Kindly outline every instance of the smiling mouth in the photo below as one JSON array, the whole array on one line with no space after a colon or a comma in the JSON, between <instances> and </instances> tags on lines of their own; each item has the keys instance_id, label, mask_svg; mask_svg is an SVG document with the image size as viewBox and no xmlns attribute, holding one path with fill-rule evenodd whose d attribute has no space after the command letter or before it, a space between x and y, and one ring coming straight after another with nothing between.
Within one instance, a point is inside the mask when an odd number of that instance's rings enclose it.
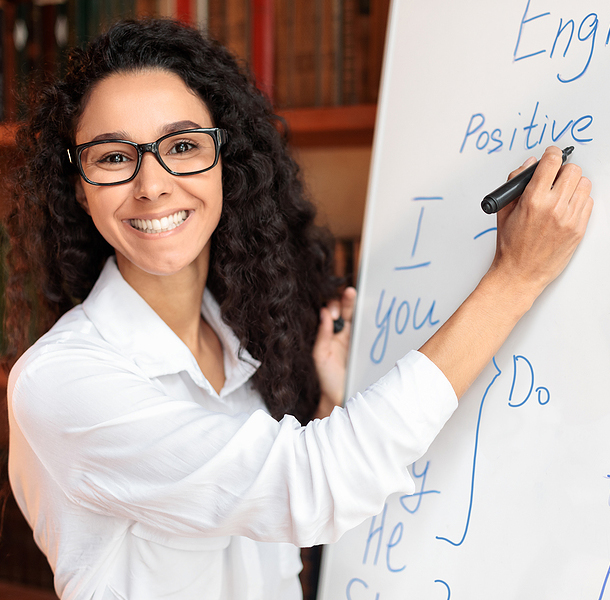
<instances>
[{"instance_id":1,"label":"smiling mouth","mask_svg":"<svg viewBox=\"0 0 610 600\"><path fill-rule=\"evenodd\" d=\"M144 233L160 233L169 231L181 225L188 218L188 211L182 210L161 219L130 219L129 222L132 227L137 230Z\"/></svg>"}]
</instances>

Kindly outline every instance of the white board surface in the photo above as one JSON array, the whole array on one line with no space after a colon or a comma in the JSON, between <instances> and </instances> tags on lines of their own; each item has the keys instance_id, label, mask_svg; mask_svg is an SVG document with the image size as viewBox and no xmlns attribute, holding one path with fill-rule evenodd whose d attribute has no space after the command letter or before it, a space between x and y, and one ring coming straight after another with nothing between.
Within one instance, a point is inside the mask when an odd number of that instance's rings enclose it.
<instances>
[{"instance_id":1,"label":"white board surface","mask_svg":"<svg viewBox=\"0 0 610 600\"><path fill-rule=\"evenodd\" d=\"M325 548L319 598L328 600L610 600L610 3L606 0L394 0L391 10L363 238L358 301L347 391L352 394L383 375L408 349L417 348L452 314L485 272L495 252L495 217L483 214L479 202L529 156L540 156L547 145L576 146L572 158L593 182L594 212L585 238L565 272L544 293L462 400L457 411L423 458L410 467L419 490L414 496L391 496L382 514L346 534L338 543Z\"/></svg>"}]
</instances>

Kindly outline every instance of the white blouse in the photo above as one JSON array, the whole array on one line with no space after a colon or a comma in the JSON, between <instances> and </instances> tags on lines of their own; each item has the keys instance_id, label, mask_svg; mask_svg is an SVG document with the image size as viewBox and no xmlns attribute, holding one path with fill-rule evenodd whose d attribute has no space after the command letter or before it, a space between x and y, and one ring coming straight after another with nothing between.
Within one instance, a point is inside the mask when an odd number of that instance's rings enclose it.
<instances>
[{"instance_id":1,"label":"white blouse","mask_svg":"<svg viewBox=\"0 0 610 600\"><path fill-rule=\"evenodd\" d=\"M63 600L291 600L300 599L298 547L332 542L369 516L379 513L387 496L395 492L413 493L415 488L405 466L420 458L458 404L451 385L433 363L417 352L411 352L385 377L326 418L303 427L290 415L278 422L269 415L250 380L258 365L220 318L219 307L206 289L201 314L217 333L223 346L226 381L220 395L210 386L187 347L121 276L113 259L109 260L88 299L68 313L17 362L9 377L10 460L9 472L14 494L54 572L56 591Z\"/></svg>"}]
</instances>

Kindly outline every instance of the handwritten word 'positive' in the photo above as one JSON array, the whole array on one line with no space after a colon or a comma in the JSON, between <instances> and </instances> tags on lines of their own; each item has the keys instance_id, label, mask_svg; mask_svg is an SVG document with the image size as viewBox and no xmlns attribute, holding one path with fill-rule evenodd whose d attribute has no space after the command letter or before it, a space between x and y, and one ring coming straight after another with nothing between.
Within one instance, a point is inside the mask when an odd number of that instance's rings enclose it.
<instances>
[{"instance_id":1,"label":"handwritten word 'positive'","mask_svg":"<svg viewBox=\"0 0 610 600\"><path fill-rule=\"evenodd\" d=\"M557 73L557 79L563 83L570 83L582 77L588 69L593 58L596 45L599 22L598 15L593 12L588 14L578 23L572 19L565 20L561 17L556 21L557 25L552 36L544 42L539 39L543 30L548 24L549 19L553 19L551 12L538 12L530 9L531 0L528 0L519 28L514 54L514 60L519 61L541 56L546 54L551 59L555 56L566 58L576 46L577 53L580 45L584 45L585 54L581 65L571 74L565 74ZM605 38L605 47L610 43L610 27Z\"/></svg>"},{"instance_id":2,"label":"handwritten word 'positive'","mask_svg":"<svg viewBox=\"0 0 610 600\"><path fill-rule=\"evenodd\" d=\"M567 143L573 142L585 145L593 140L589 128L593 122L593 117L589 115L583 115L578 118L560 121L553 119L539 111L540 103L536 102L531 117L524 126L517 125L504 130L486 125L486 116L481 113L475 113L470 117L460 149L461 154L468 145L489 154L500 152L505 148L512 151L516 141L519 149L524 147L530 150L541 144L550 142L555 143L565 136ZM522 112L518 112L519 118Z\"/></svg>"},{"instance_id":3,"label":"handwritten word 'positive'","mask_svg":"<svg viewBox=\"0 0 610 600\"><path fill-rule=\"evenodd\" d=\"M380 296L374 322L378 331L370 351L370 359L375 364L379 364L384 358L391 332L401 336L407 329L409 325L415 330L419 330L427 323L430 328L436 325L440 322L433 315L436 301L432 301L427 310L421 305L422 301L419 297L415 303L404 300L399 303L395 295L387 307L384 306L385 290L382 290Z\"/></svg>"}]
</instances>

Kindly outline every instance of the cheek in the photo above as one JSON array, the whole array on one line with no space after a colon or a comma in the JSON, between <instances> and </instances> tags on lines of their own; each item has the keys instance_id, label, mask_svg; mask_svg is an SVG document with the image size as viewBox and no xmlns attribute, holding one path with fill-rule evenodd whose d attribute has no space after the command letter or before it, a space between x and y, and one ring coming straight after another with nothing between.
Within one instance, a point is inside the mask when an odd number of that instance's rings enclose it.
<instances>
[{"instance_id":1,"label":"cheek","mask_svg":"<svg viewBox=\"0 0 610 600\"><path fill-rule=\"evenodd\" d=\"M82 204L83 208L92 219L95 226L107 241L112 242L108 238L111 233L117 226L117 219L115 218L116 200L112 194L104 193L107 190L103 190L101 194L97 190L93 192L86 193L86 201Z\"/></svg>"}]
</instances>

